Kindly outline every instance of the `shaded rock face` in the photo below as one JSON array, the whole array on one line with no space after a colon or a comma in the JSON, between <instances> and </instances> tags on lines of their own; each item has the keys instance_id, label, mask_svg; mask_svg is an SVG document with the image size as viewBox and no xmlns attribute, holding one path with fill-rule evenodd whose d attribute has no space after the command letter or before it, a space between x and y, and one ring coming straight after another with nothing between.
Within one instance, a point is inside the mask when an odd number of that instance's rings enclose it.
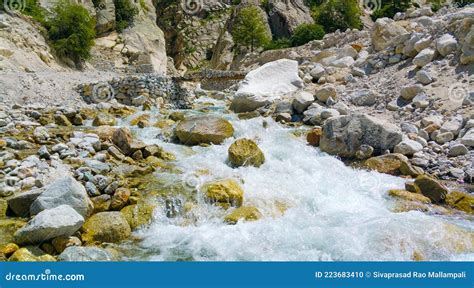
<instances>
[{"instance_id":1,"label":"shaded rock face","mask_svg":"<svg viewBox=\"0 0 474 288\"><path fill-rule=\"evenodd\" d=\"M431 199L432 202L437 203L444 201L449 190L442 184L436 180L430 177L425 175L421 175L416 178L415 183L419 188L422 194L427 197Z\"/></svg>"},{"instance_id":2,"label":"shaded rock face","mask_svg":"<svg viewBox=\"0 0 474 288\"><path fill-rule=\"evenodd\" d=\"M33 243L31 244L40 243L57 237L66 236L70 236L80 228L84 222L84 218L75 211L74 209L67 205L62 205L55 208L42 211L37 215L23 227L16 232L14 236L16 243L20 244Z\"/></svg>"},{"instance_id":3,"label":"shaded rock face","mask_svg":"<svg viewBox=\"0 0 474 288\"><path fill-rule=\"evenodd\" d=\"M304 4L304 1L300 0L286 0L282 1L274 0L270 0L268 4L269 23L273 34L277 37L285 37L289 38L294 31L296 27L302 24L309 23L313 23L309 8Z\"/></svg>"},{"instance_id":4,"label":"shaded rock face","mask_svg":"<svg viewBox=\"0 0 474 288\"><path fill-rule=\"evenodd\" d=\"M320 144L321 150L330 154L348 158L354 157L357 151L362 144L373 146L375 154L380 154L387 150L392 150L398 143L402 141L402 134L396 126L378 119L365 115L353 115L351 116L343 116L331 118L326 121L323 127L323 132Z\"/></svg>"},{"instance_id":5,"label":"shaded rock face","mask_svg":"<svg viewBox=\"0 0 474 288\"><path fill-rule=\"evenodd\" d=\"M176 128L176 135L183 144L194 146L192 145L207 144L221 144L226 138L232 137L234 130L230 122L222 118L207 116L198 116L186 119L180 122Z\"/></svg>"}]
</instances>

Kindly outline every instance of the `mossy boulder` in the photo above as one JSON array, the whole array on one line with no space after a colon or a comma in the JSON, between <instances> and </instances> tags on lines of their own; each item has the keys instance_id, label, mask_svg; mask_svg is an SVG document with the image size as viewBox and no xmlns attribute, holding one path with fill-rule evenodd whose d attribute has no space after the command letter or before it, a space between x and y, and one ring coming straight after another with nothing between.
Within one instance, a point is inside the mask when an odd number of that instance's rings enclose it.
<instances>
[{"instance_id":1,"label":"mossy boulder","mask_svg":"<svg viewBox=\"0 0 474 288\"><path fill-rule=\"evenodd\" d=\"M130 121L130 125L137 126L142 126L144 127L149 126L150 116L149 114L143 114L134 118Z\"/></svg>"},{"instance_id":2,"label":"mossy boulder","mask_svg":"<svg viewBox=\"0 0 474 288\"><path fill-rule=\"evenodd\" d=\"M427 197L431 199L433 203L438 203L444 201L445 198L449 191L445 186L438 181L426 175L421 175L416 178L415 183L420 189L422 194Z\"/></svg>"},{"instance_id":3,"label":"mossy boulder","mask_svg":"<svg viewBox=\"0 0 474 288\"><path fill-rule=\"evenodd\" d=\"M17 244L13 243L9 243L7 244L2 246L0 250L0 253L3 253L7 258L9 257L19 249L19 246Z\"/></svg>"},{"instance_id":4,"label":"mossy boulder","mask_svg":"<svg viewBox=\"0 0 474 288\"><path fill-rule=\"evenodd\" d=\"M453 191L447 195L445 200L446 204L454 208L465 212L470 214L474 214L474 197L473 195L457 191Z\"/></svg>"},{"instance_id":5,"label":"mossy boulder","mask_svg":"<svg viewBox=\"0 0 474 288\"><path fill-rule=\"evenodd\" d=\"M56 124L60 126L72 126L72 124L66 116L62 114L58 115L55 115L54 119Z\"/></svg>"},{"instance_id":6,"label":"mossy boulder","mask_svg":"<svg viewBox=\"0 0 474 288\"><path fill-rule=\"evenodd\" d=\"M402 154L394 153L395 154L390 154L373 157L368 159L364 162L364 166L368 169L378 171L376 172L388 174L397 175L401 174L400 169L403 163L408 163L408 158Z\"/></svg>"},{"instance_id":7,"label":"mossy boulder","mask_svg":"<svg viewBox=\"0 0 474 288\"><path fill-rule=\"evenodd\" d=\"M8 259L8 261L17 262L53 262L57 260L52 256L48 254L47 254L39 248L35 246L28 246L19 249L14 252Z\"/></svg>"},{"instance_id":8,"label":"mossy boulder","mask_svg":"<svg viewBox=\"0 0 474 288\"><path fill-rule=\"evenodd\" d=\"M6 213L8 208L8 204L7 200L3 199L0 199L0 218L6 216Z\"/></svg>"},{"instance_id":9,"label":"mossy boulder","mask_svg":"<svg viewBox=\"0 0 474 288\"><path fill-rule=\"evenodd\" d=\"M235 224L240 220L250 221L254 221L259 220L262 216L261 212L255 207L248 206L250 207L241 207L237 208L234 210L229 214L225 216L224 221L229 224Z\"/></svg>"},{"instance_id":10,"label":"mossy boulder","mask_svg":"<svg viewBox=\"0 0 474 288\"><path fill-rule=\"evenodd\" d=\"M13 236L16 231L26 225L26 221L18 219L10 218L6 219L0 219L0 245L2 245L13 242L14 238Z\"/></svg>"},{"instance_id":11,"label":"mossy boulder","mask_svg":"<svg viewBox=\"0 0 474 288\"><path fill-rule=\"evenodd\" d=\"M104 113L99 113L94 119L92 125L95 126L102 126L106 125L109 126L114 126L116 123L116 119L114 116Z\"/></svg>"},{"instance_id":12,"label":"mossy boulder","mask_svg":"<svg viewBox=\"0 0 474 288\"><path fill-rule=\"evenodd\" d=\"M402 190L393 189L388 191L388 194L393 197L398 198L409 201L419 202L422 203L427 204L431 203L431 200L427 197L424 196L420 194L414 193L408 191Z\"/></svg>"},{"instance_id":13,"label":"mossy boulder","mask_svg":"<svg viewBox=\"0 0 474 288\"><path fill-rule=\"evenodd\" d=\"M85 223L82 228L83 233L82 236L82 241L89 244L98 242L102 242L115 243L126 239L131 235L131 230L130 226L121 212L101 212L94 215L88 219Z\"/></svg>"},{"instance_id":14,"label":"mossy boulder","mask_svg":"<svg viewBox=\"0 0 474 288\"><path fill-rule=\"evenodd\" d=\"M193 117L183 120L177 125L175 133L181 143L192 146L202 144L221 144L226 139L233 136L234 130L230 122L222 118L211 116L196 116L198 117Z\"/></svg>"},{"instance_id":15,"label":"mossy boulder","mask_svg":"<svg viewBox=\"0 0 474 288\"><path fill-rule=\"evenodd\" d=\"M251 166L260 167L264 163L265 159L264 155L262 151L253 140L247 139L238 139L229 147L228 152L228 157L230 162L234 167L247 166Z\"/></svg>"},{"instance_id":16,"label":"mossy boulder","mask_svg":"<svg viewBox=\"0 0 474 288\"><path fill-rule=\"evenodd\" d=\"M228 208L229 206L238 207L242 206L244 192L236 180L232 179L225 179L217 181L208 182L203 185L202 190L207 200L211 203L216 204L225 208Z\"/></svg>"},{"instance_id":17,"label":"mossy boulder","mask_svg":"<svg viewBox=\"0 0 474 288\"><path fill-rule=\"evenodd\" d=\"M134 230L142 226L146 225L150 223L153 217L153 213L156 206L142 202L138 203L133 205L126 206L120 211L128 223L132 230Z\"/></svg>"}]
</instances>

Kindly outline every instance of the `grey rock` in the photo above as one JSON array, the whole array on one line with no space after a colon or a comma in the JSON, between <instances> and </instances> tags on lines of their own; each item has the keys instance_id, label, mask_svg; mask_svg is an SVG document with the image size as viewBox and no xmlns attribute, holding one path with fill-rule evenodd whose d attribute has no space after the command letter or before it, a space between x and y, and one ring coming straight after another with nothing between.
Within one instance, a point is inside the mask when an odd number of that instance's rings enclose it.
<instances>
[{"instance_id":1,"label":"grey rock","mask_svg":"<svg viewBox=\"0 0 474 288\"><path fill-rule=\"evenodd\" d=\"M300 114L304 112L314 101L314 97L311 93L304 91L300 91L302 92L297 93L293 101L293 108L296 112Z\"/></svg>"},{"instance_id":2,"label":"grey rock","mask_svg":"<svg viewBox=\"0 0 474 288\"><path fill-rule=\"evenodd\" d=\"M404 100L410 101L416 96L423 91L423 86L419 84L414 84L416 85L407 85L401 88L400 95Z\"/></svg>"},{"instance_id":3,"label":"grey rock","mask_svg":"<svg viewBox=\"0 0 474 288\"><path fill-rule=\"evenodd\" d=\"M91 204L86 191L84 187L72 177L68 176L68 177L61 178L42 188L44 192L39 195L30 207L30 214L35 215L46 209L51 209L65 204L70 206L78 212L81 216L86 217L91 208Z\"/></svg>"},{"instance_id":4,"label":"grey rock","mask_svg":"<svg viewBox=\"0 0 474 288\"><path fill-rule=\"evenodd\" d=\"M461 144L455 144L449 148L448 156L451 157L455 157L465 155L469 153L469 151L467 147L465 145Z\"/></svg>"},{"instance_id":5,"label":"grey rock","mask_svg":"<svg viewBox=\"0 0 474 288\"><path fill-rule=\"evenodd\" d=\"M58 257L58 261L76 262L99 261L111 261L115 259L112 254L106 250L101 248L96 247L92 247L70 246L65 249Z\"/></svg>"},{"instance_id":6,"label":"grey rock","mask_svg":"<svg viewBox=\"0 0 474 288\"><path fill-rule=\"evenodd\" d=\"M84 222L84 218L75 211L74 209L67 205L60 205L60 206L50 209L45 210L39 213L23 227L16 231L14 235L15 242L19 244L37 244L57 237L66 236L70 236L78 230L79 230Z\"/></svg>"},{"instance_id":7,"label":"grey rock","mask_svg":"<svg viewBox=\"0 0 474 288\"><path fill-rule=\"evenodd\" d=\"M424 85L427 85L433 82L433 79L428 72L424 70L421 70L416 73L416 77L417 81Z\"/></svg>"},{"instance_id":8,"label":"grey rock","mask_svg":"<svg viewBox=\"0 0 474 288\"><path fill-rule=\"evenodd\" d=\"M422 150L423 148L422 144L416 141L408 139L404 139L403 141L398 144L394 147L394 151L395 153L399 153L408 156L410 156Z\"/></svg>"},{"instance_id":9,"label":"grey rock","mask_svg":"<svg viewBox=\"0 0 474 288\"><path fill-rule=\"evenodd\" d=\"M352 103L358 106L371 106L375 104L377 98L377 94L373 91L369 89L363 89L365 90L360 90L355 92L351 94L351 99Z\"/></svg>"},{"instance_id":10,"label":"grey rock","mask_svg":"<svg viewBox=\"0 0 474 288\"><path fill-rule=\"evenodd\" d=\"M18 194L7 200L9 208L18 216L21 217L28 217L30 213L29 211L31 205L43 191L42 189L37 189Z\"/></svg>"},{"instance_id":11,"label":"grey rock","mask_svg":"<svg viewBox=\"0 0 474 288\"><path fill-rule=\"evenodd\" d=\"M104 174L110 171L110 169L111 169L109 164L98 161L96 160L90 159L85 161L85 166L91 168L93 172L94 172L97 174Z\"/></svg>"},{"instance_id":12,"label":"grey rock","mask_svg":"<svg viewBox=\"0 0 474 288\"><path fill-rule=\"evenodd\" d=\"M402 141L402 132L394 125L367 115L357 114L359 115L343 116L331 118L326 121L323 127L323 132L320 145L321 150L330 154L337 155L344 157L354 157L356 152L364 144L374 147L374 153L379 154L387 150L392 150L398 143Z\"/></svg>"}]
</instances>

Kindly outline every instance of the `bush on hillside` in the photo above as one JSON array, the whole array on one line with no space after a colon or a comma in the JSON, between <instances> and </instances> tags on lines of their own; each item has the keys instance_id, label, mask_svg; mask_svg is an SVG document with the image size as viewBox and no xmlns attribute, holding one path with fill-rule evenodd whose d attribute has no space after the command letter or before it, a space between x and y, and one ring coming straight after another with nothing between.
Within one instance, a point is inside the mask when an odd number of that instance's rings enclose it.
<instances>
[{"instance_id":1,"label":"bush on hillside","mask_svg":"<svg viewBox=\"0 0 474 288\"><path fill-rule=\"evenodd\" d=\"M290 39L292 47L293 46L298 46L303 45L313 40L322 40L325 34L324 29L321 25L315 24L300 24L295 30L293 34Z\"/></svg>"},{"instance_id":2,"label":"bush on hillside","mask_svg":"<svg viewBox=\"0 0 474 288\"><path fill-rule=\"evenodd\" d=\"M60 1L52 8L52 17L45 22L48 32L48 36L56 53L60 56L72 59L76 64L80 64L82 60L86 59L90 57L90 51L94 43L95 33L95 20L84 7L78 4L74 4L67 1Z\"/></svg>"},{"instance_id":3,"label":"bush on hillside","mask_svg":"<svg viewBox=\"0 0 474 288\"><path fill-rule=\"evenodd\" d=\"M326 0L319 6L313 8L313 14L315 18L316 23L322 25L327 33L331 33L339 29L344 31L349 28L354 28L359 29L363 26L360 18L361 14L361 11L358 0Z\"/></svg>"},{"instance_id":4,"label":"bush on hillside","mask_svg":"<svg viewBox=\"0 0 474 288\"><path fill-rule=\"evenodd\" d=\"M383 18L385 17L392 18L396 15L395 14L400 12L404 12L409 8L411 7L411 0L381 0L381 9L375 10L371 17L374 21L379 18Z\"/></svg>"},{"instance_id":5,"label":"bush on hillside","mask_svg":"<svg viewBox=\"0 0 474 288\"><path fill-rule=\"evenodd\" d=\"M132 25L135 17L138 13L138 9L129 1L131 0L114 0L115 9L116 25L116 31L121 32L128 27Z\"/></svg>"}]
</instances>

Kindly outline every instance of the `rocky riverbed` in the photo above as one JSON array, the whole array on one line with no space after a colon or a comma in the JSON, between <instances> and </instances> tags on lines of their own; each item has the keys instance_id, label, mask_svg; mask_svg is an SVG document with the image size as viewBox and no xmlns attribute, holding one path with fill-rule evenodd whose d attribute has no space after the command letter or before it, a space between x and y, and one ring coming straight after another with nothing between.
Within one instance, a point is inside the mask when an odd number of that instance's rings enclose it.
<instances>
[{"instance_id":1,"label":"rocky riverbed","mask_svg":"<svg viewBox=\"0 0 474 288\"><path fill-rule=\"evenodd\" d=\"M183 83L160 74L108 75L80 75L62 91L40 83L42 93L60 94L57 107L50 96L42 103L37 98L15 101L18 87L0 104L0 259L6 261L63 261L166 260L177 261L234 260L468 260L474 259L473 190L474 122L472 84L474 40L474 7L446 10L434 14L423 8L391 20L379 19L370 30L338 32L304 46L249 56L244 64L249 71L243 81L226 89L203 90L198 83ZM74 105L64 105L74 90ZM20 75L14 73L5 78L12 83ZM39 80L32 76L27 81Z\"/></svg>"}]
</instances>

